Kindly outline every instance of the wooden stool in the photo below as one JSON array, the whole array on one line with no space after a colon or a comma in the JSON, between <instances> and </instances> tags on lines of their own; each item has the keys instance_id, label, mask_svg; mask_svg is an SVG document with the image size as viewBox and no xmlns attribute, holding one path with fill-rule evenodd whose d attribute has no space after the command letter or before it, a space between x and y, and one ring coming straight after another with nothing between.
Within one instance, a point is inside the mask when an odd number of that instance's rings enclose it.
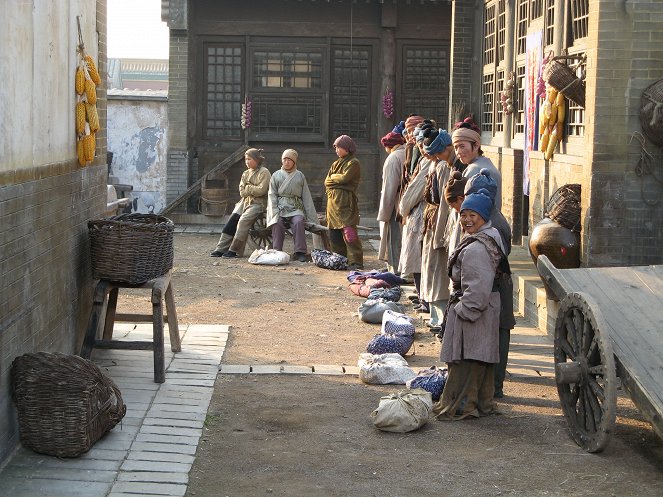
<instances>
[{"instance_id":1,"label":"wooden stool","mask_svg":"<svg viewBox=\"0 0 663 497\"><path fill-rule=\"evenodd\" d=\"M165 299L171 346L173 352L182 351L171 279L171 271L164 275L139 285L126 284L102 279L97 285L94 293L93 306L89 320L83 344L79 355L84 358L89 359L94 348L135 350L154 350L154 381L162 384L165 380L164 347L164 338L163 334L164 320L162 301ZM148 288L152 290L152 314L116 314L118 293L120 288ZM128 341L112 339L114 321L129 322L153 322L153 341ZM107 294L108 302L104 323L103 338L99 341L96 337Z\"/></svg>"}]
</instances>

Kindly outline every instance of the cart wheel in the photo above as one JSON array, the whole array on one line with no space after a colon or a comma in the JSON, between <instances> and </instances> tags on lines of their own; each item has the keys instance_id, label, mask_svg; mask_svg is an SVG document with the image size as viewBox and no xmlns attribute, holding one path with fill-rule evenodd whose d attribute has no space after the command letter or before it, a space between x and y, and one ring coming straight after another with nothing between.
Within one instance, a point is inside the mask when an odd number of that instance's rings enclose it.
<instances>
[{"instance_id":1,"label":"cart wheel","mask_svg":"<svg viewBox=\"0 0 663 497\"><path fill-rule=\"evenodd\" d=\"M616 375L614 358L606 324L598 311L598 306L588 295L580 293L570 293L562 301L556 321L554 344L555 374L558 392L564 414L575 442L588 452L600 452L607 446L610 434L614 428L616 411Z\"/></svg>"},{"instance_id":2,"label":"cart wheel","mask_svg":"<svg viewBox=\"0 0 663 497\"><path fill-rule=\"evenodd\" d=\"M271 231L267 229L266 225L266 221L264 217L260 217L255 221L250 230L249 236L254 245L258 248L267 248L271 247L272 243Z\"/></svg>"}]
</instances>

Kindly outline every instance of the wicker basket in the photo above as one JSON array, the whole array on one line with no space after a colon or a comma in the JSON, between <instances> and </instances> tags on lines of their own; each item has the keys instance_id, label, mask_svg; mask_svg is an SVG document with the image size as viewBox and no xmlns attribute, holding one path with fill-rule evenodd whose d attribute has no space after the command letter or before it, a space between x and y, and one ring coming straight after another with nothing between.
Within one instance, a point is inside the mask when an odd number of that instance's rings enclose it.
<instances>
[{"instance_id":1,"label":"wicker basket","mask_svg":"<svg viewBox=\"0 0 663 497\"><path fill-rule=\"evenodd\" d=\"M173 248L173 239L174 225L168 218L152 214L133 214L120 215L101 220L89 221L88 226L91 245L92 268L94 278L134 284L142 284L149 280L160 276L172 269L174 253Z\"/></svg>"},{"instance_id":2,"label":"wicker basket","mask_svg":"<svg viewBox=\"0 0 663 497\"><path fill-rule=\"evenodd\" d=\"M581 232L581 197L580 199L581 188L581 184L568 184L562 186L555 191L546 205L545 216L571 231L577 232Z\"/></svg>"},{"instance_id":3,"label":"wicker basket","mask_svg":"<svg viewBox=\"0 0 663 497\"><path fill-rule=\"evenodd\" d=\"M644 90L641 98L640 121L644 133L652 142L660 147L663 147L663 78L654 83Z\"/></svg>"},{"instance_id":4,"label":"wicker basket","mask_svg":"<svg viewBox=\"0 0 663 497\"><path fill-rule=\"evenodd\" d=\"M75 457L86 452L106 433L122 420L127 410L118 387L93 363L80 357L58 353L39 352L20 356L13 361L11 372L12 396L17 406L21 443L36 452L61 457Z\"/></svg>"},{"instance_id":5,"label":"wicker basket","mask_svg":"<svg viewBox=\"0 0 663 497\"><path fill-rule=\"evenodd\" d=\"M585 106L585 83L583 79L579 78L571 67L562 61L574 59L579 59L575 56L558 56L551 59L545 66L543 73L543 79L551 86L563 94L572 101L584 108ZM584 57L579 64L584 63Z\"/></svg>"}]
</instances>

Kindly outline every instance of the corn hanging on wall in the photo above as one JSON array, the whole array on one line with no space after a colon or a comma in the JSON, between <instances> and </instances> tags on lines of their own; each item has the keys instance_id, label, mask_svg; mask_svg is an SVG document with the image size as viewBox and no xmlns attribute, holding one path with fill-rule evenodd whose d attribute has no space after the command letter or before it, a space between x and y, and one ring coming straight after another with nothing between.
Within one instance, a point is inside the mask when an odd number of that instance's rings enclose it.
<instances>
[{"instance_id":1,"label":"corn hanging on wall","mask_svg":"<svg viewBox=\"0 0 663 497\"><path fill-rule=\"evenodd\" d=\"M85 75L82 67L80 66L76 69L75 80L75 90L78 95L82 95L85 90Z\"/></svg>"},{"instance_id":2,"label":"corn hanging on wall","mask_svg":"<svg viewBox=\"0 0 663 497\"><path fill-rule=\"evenodd\" d=\"M101 79L94 62L90 55L85 55L85 60L90 77L96 85L101 85Z\"/></svg>"},{"instance_id":3,"label":"corn hanging on wall","mask_svg":"<svg viewBox=\"0 0 663 497\"><path fill-rule=\"evenodd\" d=\"M96 132L100 129L100 125L96 105L87 103L85 105L87 120L89 124L91 132Z\"/></svg>"},{"instance_id":4,"label":"corn hanging on wall","mask_svg":"<svg viewBox=\"0 0 663 497\"><path fill-rule=\"evenodd\" d=\"M85 155L83 149L83 137L80 137L77 141L76 145L77 147L77 153L78 161L81 166L83 166L86 164Z\"/></svg>"},{"instance_id":5,"label":"corn hanging on wall","mask_svg":"<svg viewBox=\"0 0 663 497\"><path fill-rule=\"evenodd\" d=\"M550 160L553 155L558 142L557 131L555 127L550 135L550 137L545 154L545 159Z\"/></svg>"},{"instance_id":6,"label":"corn hanging on wall","mask_svg":"<svg viewBox=\"0 0 663 497\"><path fill-rule=\"evenodd\" d=\"M95 140L95 135L93 132L92 134L84 135L82 139L83 145L83 154L86 162L94 160L96 143Z\"/></svg>"},{"instance_id":7,"label":"corn hanging on wall","mask_svg":"<svg viewBox=\"0 0 663 497\"><path fill-rule=\"evenodd\" d=\"M85 131L86 116L86 112L85 105L82 101L76 104L75 112L76 114L76 130L77 134L81 134Z\"/></svg>"},{"instance_id":8,"label":"corn hanging on wall","mask_svg":"<svg viewBox=\"0 0 663 497\"><path fill-rule=\"evenodd\" d=\"M96 90L96 86L92 80L85 80L85 91L87 102L91 104L96 104L97 99Z\"/></svg>"}]
</instances>

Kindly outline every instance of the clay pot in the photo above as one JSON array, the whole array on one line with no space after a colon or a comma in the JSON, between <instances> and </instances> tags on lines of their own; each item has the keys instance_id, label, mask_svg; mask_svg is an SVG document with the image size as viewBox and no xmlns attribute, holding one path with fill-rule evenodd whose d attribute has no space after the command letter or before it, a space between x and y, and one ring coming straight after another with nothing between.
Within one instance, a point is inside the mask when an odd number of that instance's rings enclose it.
<instances>
[{"instance_id":1,"label":"clay pot","mask_svg":"<svg viewBox=\"0 0 663 497\"><path fill-rule=\"evenodd\" d=\"M539 255L546 255L553 265L558 269L577 268L580 266L580 242L579 233L573 231L548 218L543 218L533 229L529 241L529 251L535 264Z\"/></svg>"}]
</instances>

